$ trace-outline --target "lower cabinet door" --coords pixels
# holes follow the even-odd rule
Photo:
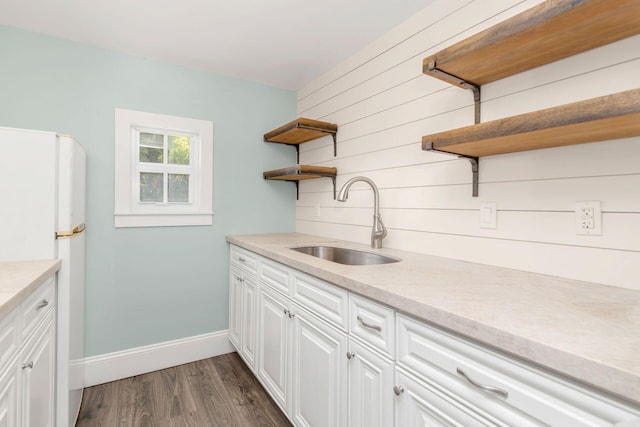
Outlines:
[[[458,400],[438,389],[424,382],[418,380],[412,375],[407,374],[400,370],[396,370],[396,385],[393,392],[397,395],[396,402],[396,426],[426,427],[445,426],[473,427],[478,426],[508,426],[487,418],[476,412],[473,408],[462,403]]]
[[[9,368],[2,374],[0,374],[0,427],[13,427],[18,425],[17,396],[17,381],[16,368],[15,363],[7,367]],[[4,366],[0,367],[4,370]]]
[[[239,353],[241,351],[240,344],[240,331],[242,308],[242,273],[238,270],[234,268],[230,268],[229,297],[229,340]]]
[[[349,351],[346,355],[348,362],[348,370],[349,386],[348,390],[349,420],[348,427],[388,427],[393,426],[394,414],[394,395],[393,391],[394,381],[394,363],[369,349],[351,338],[349,345]]]
[[[288,414],[290,409],[288,386],[290,357],[288,357],[290,349],[290,335],[292,321],[289,317],[289,303],[287,299],[263,284],[260,288],[258,303],[258,344],[257,373],[258,377],[271,396],[284,412]]]
[[[255,365],[257,345],[257,328],[256,330],[258,289],[255,279],[245,276],[242,283],[242,305],[241,336],[240,343],[241,349],[240,353],[248,367],[255,372]]]
[[[21,365],[20,382],[22,409],[22,426],[53,427],[54,401],[55,359],[55,331],[52,317],[45,322],[45,327],[36,332],[35,340],[25,350],[20,360]]]
[[[301,309],[295,308],[293,313],[292,386],[292,405],[291,418],[295,425],[300,426],[325,427],[339,427],[347,425],[347,358],[345,357],[347,349],[347,333],[338,330],[321,320]]]

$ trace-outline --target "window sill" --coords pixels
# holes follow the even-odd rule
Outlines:
[[[138,227],[180,226],[200,226],[213,224],[213,212],[195,212],[193,213],[155,214],[141,213],[116,213],[114,217],[116,228]]]

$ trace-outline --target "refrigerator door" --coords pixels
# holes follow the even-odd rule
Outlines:
[[[2,244],[0,244],[0,261],[10,261],[36,259],[50,259],[56,257],[55,235],[56,231],[56,196],[57,190],[56,186],[57,150],[56,137],[55,133],[8,128],[0,128],[0,170],[4,178],[0,180],[0,193],[2,197],[0,204],[0,233]]]
[[[82,146],[72,137],[64,135],[58,137],[59,155],[58,178],[58,207],[57,230],[59,236],[69,236],[75,231],[79,231],[83,228],[85,223],[86,189],[86,155]]]
[[[57,319],[58,323],[57,382],[57,426],[63,427],[75,425],[80,406],[84,384],[84,374],[82,361],[84,357],[84,331],[85,233],[81,232],[69,237],[62,237],[58,239],[58,252],[62,263],[58,276],[58,294]]]

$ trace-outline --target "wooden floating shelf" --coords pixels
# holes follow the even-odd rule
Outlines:
[[[551,108],[425,136],[422,137],[422,150],[435,150],[470,157],[478,157],[600,141],[605,140],[631,137],[640,135],[640,89],[627,91]]]
[[[312,166],[306,165],[296,165],[290,167],[263,172],[264,179],[272,180],[291,181],[295,182],[297,194],[298,196],[298,183],[302,180],[322,178],[330,178],[333,183],[333,188],[334,200],[336,197],[336,183],[337,169],[333,167]]]
[[[589,50],[640,33],[640,2],[636,0],[549,0],[447,48],[423,60],[423,72],[436,78],[462,86],[459,81],[453,80],[446,75],[450,75],[464,82],[479,86]]]
[[[297,161],[299,162],[299,145],[303,143],[329,135],[332,135],[334,146],[334,157],[337,153],[336,143],[337,125],[335,124],[304,118],[299,118],[263,135],[264,141],[269,142],[279,143],[296,146],[298,157]]]

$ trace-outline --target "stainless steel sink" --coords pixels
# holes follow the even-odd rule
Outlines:
[[[290,248],[293,250],[319,258],[346,265],[370,265],[385,264],[399,262],[400,259],[374,253],[367,252],[345,248],[325,246],[306,246],[302,247]]]

